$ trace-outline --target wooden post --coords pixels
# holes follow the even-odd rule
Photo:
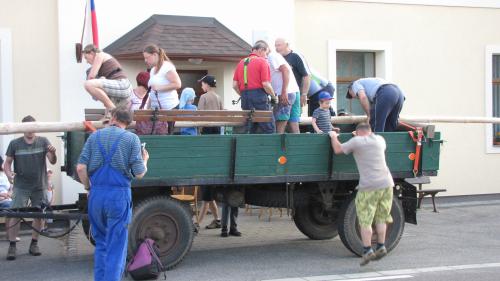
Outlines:
[[[0,135],[24,133],[27,132],[56,132],[79,131],[84,131],[85,127],[83,122],[29,122],[25,123],[0,123]],[[434,123],[476,124],[500,124],[500,118],[488,117],[427,117],[401,116],[400,120],[404,122],[423,123],[427,124]],[[180,121],[176,123],[175,127],[207,127],[230,126],[241,126],[245,125],[244,122],[194,122]],[[332,124],[352,124],[366,121],[366,116],[342,116],[340,117],[332,117]],[[311,124],[311,117],[302,117],[299,122],[304,125],[308,125]],[[100,121],[92,121],[91,124],[97,129],[103,128],[105,125]],[[136,125],[133,123],[129,128],[133,128]]]

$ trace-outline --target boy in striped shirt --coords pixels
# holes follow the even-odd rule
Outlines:
[[[319,93],[319,107],[314,110],[312,117],[312,125],[316,133],[320,134],[323,133],[327,134],[331,131],[334,130],[338,132],[339,130],[338,128],[334,128],[331,122],[331,116],[330,109],[332,97],[328,92],[324,91]]]

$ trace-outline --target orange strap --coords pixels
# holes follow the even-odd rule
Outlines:
[[[96,131],[97,129],[93,126],[91,121],[83,121],[83,125],[84,125],[85,132],[91,132],[91,133]]]
[[[413,169],[414,176],[416,177],[419,171],[420,157],[421,155],[422,141],[424,134],[423,135],[423,130],[421,127],[417,127],[414,133],[412,130],[408,132],[413,141],[416,143],[416,148],[414,164]],[[416,136],[415,137],[415,133],[416,133]]]

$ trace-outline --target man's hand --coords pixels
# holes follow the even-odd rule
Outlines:
[[[148,151],[144,148],[142,148],[142,157],[145,162],[147,162],[149,159],[149,155]]]
[[[287,94],[283,94],[283,92],[279,97],[280,103],[285,106],[288,106],[289,104],[289,102]]]
[[[355,131],[353,131],[352,134],[353,136],[357,136],[357,132]]]
[[[307,101],[307,95],[305,94],[302,95],[302,93],[300,97],[301,107],[304,107],[306,105]]]
[[[15,174],[13,171],[10,175],[6,174],[9,182],[10,184],[14,184],[14,179],[16,174]]]
[[[332,131],[329,132],[329,134],[330,138],[337,138],[338,137],[338,133],[337,132],[332,130]]]
[[[271,105],[276,105],[278,102],[278,98],[274,95],[270,95],[271,103]]]
[[[48,145],[47,148],[48,152],[54,155],[55,155],[56,151],[56,148],[54,146],[50,145]]]

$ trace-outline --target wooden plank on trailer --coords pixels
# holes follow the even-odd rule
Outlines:
[[[181,121],[204,122],[246,122],[248,117],[226,116],[228,117],[220,116],[169,116],[159,115],[157,117],[158,121],[168,122],[175,121]],[[254,122],[272,122],[272,117],[255,117],[251,119]],[[134,116],[134,121],[151,121],[151,116],[138,116]]]

